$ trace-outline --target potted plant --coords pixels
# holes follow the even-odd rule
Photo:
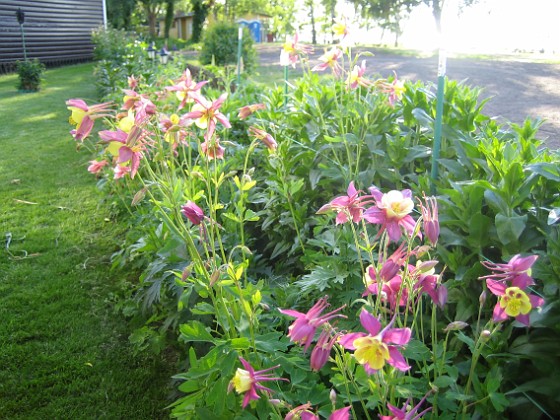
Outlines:
[[[25,92],[34,92],[39,90],[43,73],[46,67],[37,59],[33,60],[19,61],[17,63],[17,70],[19,78],[18,90]]]

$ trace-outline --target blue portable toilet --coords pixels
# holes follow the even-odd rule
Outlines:
[[[254,41],[258,43],[262,42],[262,38],[261,31],[262,25],[260,21],[256,20],[246,21],[248,20],[239,20],[238,23],[244,27],[248,28],[252,37]]]

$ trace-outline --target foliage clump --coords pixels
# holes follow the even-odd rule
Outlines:
[[[45,70],[45,66],[37,59],[33,59],[35,60],[17,61],[18,84],[17,88],[22,91],[39,91],[43,73]]]
[[[218,66],[236,65],[237,61],[238,41],[238,26],[232,23],[217,23],[208,29],[203,39],[203,44],[200,55],[200,60],[203,65],[214,64]],[[243,29],[242,50],[241,54],[245,71],[251,72],[255,65],[256,59],[256,53],[253,42],[248,30]]]

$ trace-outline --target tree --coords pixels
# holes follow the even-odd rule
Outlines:
[[[156,37],[156,28],[157,18],[162,9],[163,3],[164,5],[164,0],[138,0],[143,9],[147,17],[149,29],[149,33],[151,37]]]
[[[131,18],[134,10],[136,6],[136,0],[107,0],[107,15],[109,24],[113,27],[117,29],[130,29],[132,25]]]
[[[164,38],[168,39],[169,37],[169,32],[171,27],[173,23],[175,6],[175,0],[166,0],[166,10],[165,19],[164,34]]]
[[[207,4],[204,0],[191,0],[192,9],[194,14],[193,17],[193,26],[192,41],[196,43],[201,41],[204,24],[209,12],[209,8]]]
[[[311,28],[312,32],[312,44],[317,44],[317,36],[315,24],[314,4],[314,0],[305,0],[305,5],[308,9],[308,15],[310,19]]]

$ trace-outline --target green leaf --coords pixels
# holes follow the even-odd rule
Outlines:
[[[496,227],[498,236],[502,243],[506,245],[513,243],[517,243],[518,240],[526,226],[527,219],[527,215],[519,216],[514,216],[510,217],[506,216],[501,213],[498,213],[495,218]]]
[[[431,359],[431,352],[427,346],[421,341],[413,338],[409,342],[403,350],[402,352],[405,357],[412,360],[419,361],[426,361]]]
[[[254,221],[258,221],[260,218],[253,210],[249,209],[247,209],[244,216],[244,221],[250,221],[250,222]]]
[[[228,212],[227,213],[223,213],[223,216],[238,223],[241,222],[240,218],[236,215],[234,213]]]
[[[446,388],[451,386],[451,385],[456,383],[456,380],[448,376],[444,375],[439,377],[434,381],[434,385],[438,387],[439,388]]]
[[[181,338],[186,341],[205,342],[214,342],[215,340],[213,336],[208,332],[205,325],[198,321],[191,321],[185,324],[181,324],[179,328],[181,334]]]
[[[505,395],[501,393],[490,393],[489,395],[491,402],[495,409],[499,412],[503,412],[509,405],[509,401]]]
[[[553,181],[560,182],[560,168],[558,164],[545,162],[540,162],[525,166],[525,170],[535,173]]]
[[[255,337],[256,348],[261,351],[266,353],[273,354],[277,352],[283,352],[287,350],[289,344],[289,340],[285,338],[284,334],[280,332],[272,332]]]
[[[412,110],[412,114],[416,119],[420,125],[427,128],[431,128],[433,124],[434,120],[431,116],[427,114],[425,110],[420,108],[416,108]]]
[[[560,221],[560,208],[553,208],[549,213],[547,223],[548,225],[552,225],[558,223],[556,222]]]

